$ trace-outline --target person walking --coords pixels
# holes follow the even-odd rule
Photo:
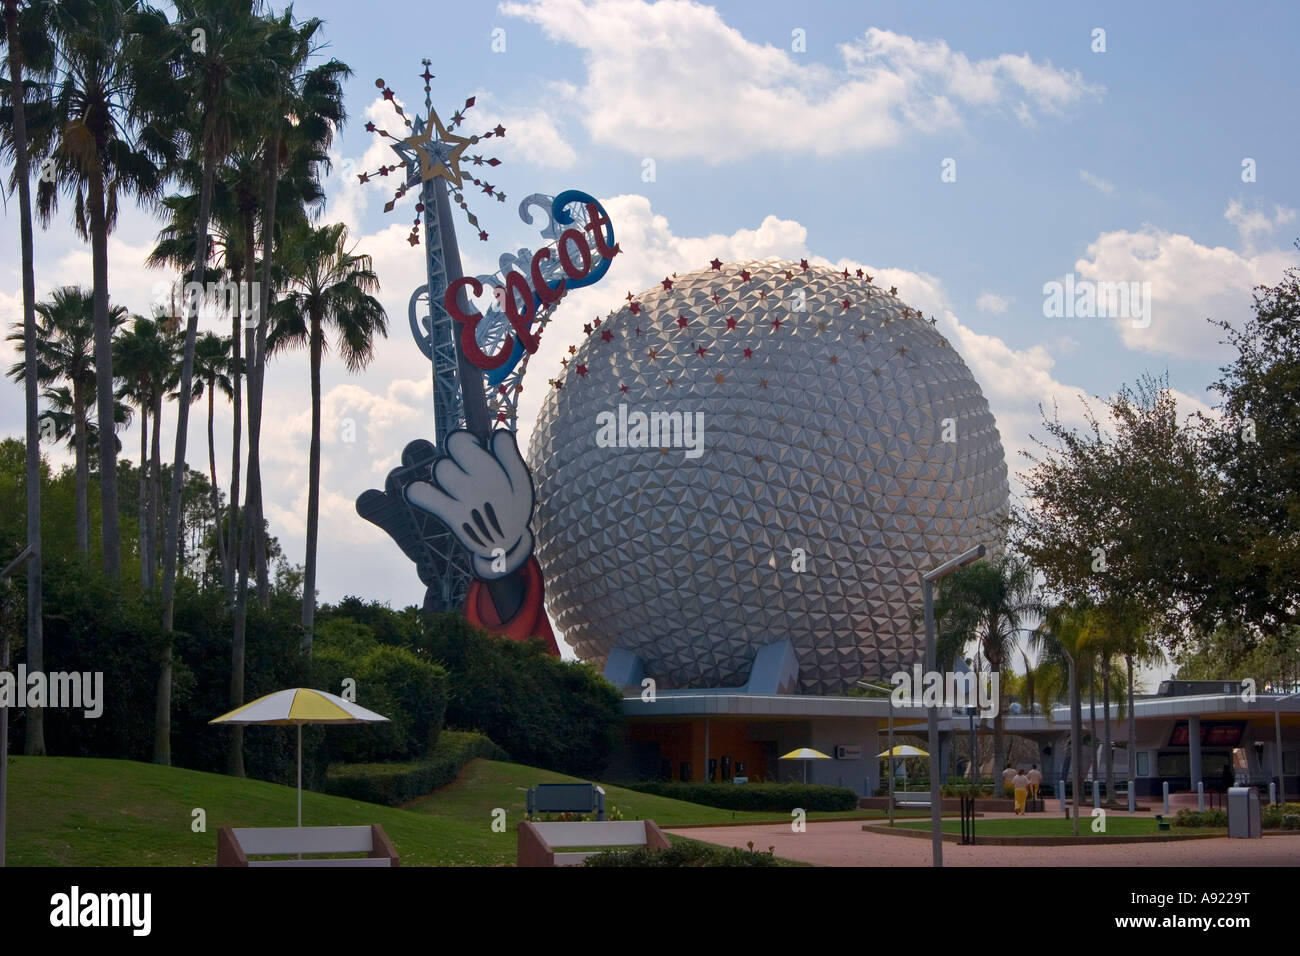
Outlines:
[[[1026,775],[1029,783],[1029,797],[1031,801],[1037,801],[1040,796],[1040,791],[1042,779],[1042,773],[1035,763]]]
[[[1010,762],[1008,763],[1002,773],[1004,793],[1013,786],[1012,781],[1017,772]]]
[[[1028,793],[1029,779],[1022,771],[1017,771],[1011,781],[1014,792],[1015,804],[1015,811],[1017,815],[1024,815],[1026,799]]]

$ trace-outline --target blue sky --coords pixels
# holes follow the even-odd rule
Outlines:
[[[325,220],[343,220],[376,263],[394,330],[370,369],[356,377],[327,364],[320,586],[322,600],[358,593],[406,605],[423,593],[408,563],[382,534],[356,517],[351,504],[360,490],[379,486],[406,441],[425,433],[430,406],[427,367],[406,333],[406,299],[424,273],[421,256],[405,244],[413,200],[384,215],[385,186],[358,184],[355,173],[383,163],[386,148],[362,128],[366,118],[392,119],[373,83],[382,75],[410,107],[421,105],[420,57],[432,58],[434,105],[445,115],[475,94],[468,130],[507,126],[506,139],[489,141],[504,162],[492,175],[512,202],[472,202],[492,236],[483,244],[459,221],[467,271],[492,271],[497,253],[536,241],[515,215],[515,199],[577,186],[601,198],[614,215],[624,251],[602,283],[566,299],[530,370],[530,381],[543,385],[583,322],[674,271],[702,268],[708,260],[774,256],[863,265],[940,323],[989,396],[1014,471],[1044,402],[1074,417],[1080,393],[1105,395],[1144,372],[1167,372],[1189,411],[1200,407],[1224,355],[1205,317],[1243,321],[1254,283],[1274,283],[1297,256],[1300,136],[1293,50],[1300,14],[1294,5],[1262,3],[1233,14],[1209,4],[1099,4],[1083,8],[1022,4],[644,3],[639,1],[447,4],[298,0],[295,12],[327,20],[328,51],[354,68]],[[271,365],[268,514],[289,555],[302,560],[308,413],[305,359],[291,355]],[[1144,329],[1123,318],[1046,318],[1043,284],[1069,274],[1081,279],[1151,283],[1151,321]],[[110,248],[114,300],[146,313],[153,284],[172,278],[142,267],[158,221],[126,209]],[[63,216],[37,237],[37,294],[68,281],[90,285],[89,252]],[[1,243],[0,318],[20,316],[17,227],[11,202]],[[21,434],[21,389],[7,383],[0,392],[0,434]],[[526,438],[543,389],[526,393],[519,426]],[[344,421],[357,423],[362,454],[337,439]],[[1254,159],[1256,182],[1242,182],[1242,161]],[[955,159],[956,181],[941,180],[944,160]],[[1105,52],[1092,52],[1096,28],[1105,30]],[[229,432],[229,410],[218,411],[219,435]]]

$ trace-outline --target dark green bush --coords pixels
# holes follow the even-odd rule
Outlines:
[[[769,867],[782,865],[770,848],[766,851],[754,851],[752,842],[748,844],[749,849],[725,848],[694,841],[675,842],[667,849],[652,850],[646,847],[606,850],[587,857],[584,866],[596,867]]]
[[[724,809],[754,811],[778,811],[787,812],[798,808],[811,811],[840,811],[856,809],[858,803],[857,793],[848,788],[820,785],[785,783],[735,784],[722,783],[653,781],[626,784],[627,789]]]
[[[328,768],[324,789],[330,794],[396,807],[425,795],[455,780],[466,763],[476,757],[497,760],[509,759],[505,751],[483,735],[465,732],[445,731],[440,736],[432,755],[422,760],[399,763],[333,764]]]
[[[377,644],[362,652],[340,649],[326,644],[315,651],[312,662],[314,685],[340,695],[345,678],[355,680],[356,703],[389,718],[387,723],[331,728],[326,740],[330,760],[359,763],[419,759],[431,753],[441,731],[447,698],[447,673],[442,667],[419,658],[406,649]]]
[[[621,740],[623,724],[621,693],[590,664],[563,661],[548,654],[539,640],[521,643],[489,635],[470,626],[460,614],[427,615],[419,646],[420,655],[442,664],[449,672],[451,692],[446,714],[447,726],[479,730],[504,747],[519,762],[580,777],[598,778]]]

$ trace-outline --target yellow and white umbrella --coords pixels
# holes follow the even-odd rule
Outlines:
[[[302,784],[302,726],[308,724],[353,724],[387,722],[388,718],[331,694],[316,689],[294,688],[268,694],[211,720],[209,724],[262,725],[297,725],[297,826],[302,827],[301,808]]]
[[[911,745],[897,745],[891,749],[878,754],[878,758],[898,758],[928,756],[928,752]],[[904,792],[907,788],[906,763],[903,767]],[[892,775],[896,772],[892,759],[889,760],[889,771]]]
[[[832,758],[828,755],[812,748],[803,747],[805,748],[799,748],[781,756],[779,760],[797,760],[804,761],[804,782],[807,783],[808,765],[806,761],[815,760],[828,760]]]
[[[897,745],[891,750],[887,750],[878,754],[878,758],[895,757],[906,757],[929,756],[928,752],[911,745]]]

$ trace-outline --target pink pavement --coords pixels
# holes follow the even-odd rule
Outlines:
[[[969,846],[946,842],[942,845],[944,866],[1176,866],[1187,867],[1300,866],[1300,836],[1278,835],[1256,840],[1220,838],[1164,843],[1136,843],[1105,846]],[[808,822],[806,832],[794,833],[789,824],[674,829],[667,832],[724,846],[745,847],[751,840],[756,851],[775,847],[776,856],[820,866],[930,866],[932,848],[929,840],[866,832],[861,829],[863,821]]]

